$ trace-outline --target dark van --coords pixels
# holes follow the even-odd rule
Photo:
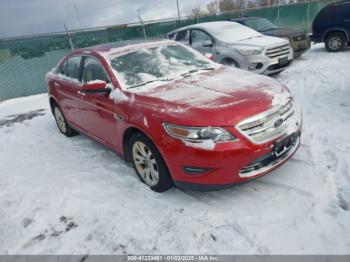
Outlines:
[[[340,51],[349,45],[350,39],[350,1],[346,0],[330,4],[323,8],[318,14],[315,18],[312,25],[313,32],[310,39],[314,42],[324,42],[327,50],[330,52],[336,52]]]

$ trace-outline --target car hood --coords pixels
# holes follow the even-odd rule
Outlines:
[[[271,78],[224,66],[221,66],[217,69],[209,72],[205,72],[185,77],[167,84],[150,87],[146,86],[138,90],[132,90],[134,100],[133,104],[138,106],[142,110],[151,110],[153,114],[157,114],[162,121],[180,125],[197,126],[233,126],[244,119],[267,110],[277,105],[286,103],[290,95],[288,90],[276,81]]]
[[[276,46],[290,43],[287,40],[271,36],[268,36],[264,35],[262,36],[261,36],[245,39],[238,41],[234,44],[241,45],[246,45],[259,47],[264,48],[272,46]]]
[[[279,28],[277,29],[269,30],[261,32],[262,33],[265,35],[279,37],[292,37],[301,35],[305,35],[306,34],[304,31],[295,29],[283,28]]]

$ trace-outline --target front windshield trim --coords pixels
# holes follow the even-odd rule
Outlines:
[[[258,17],[256,18],[247,19],[245,22],[255,21],[260,22],[262,22],[263,20],[264,23],[269,25],[270,27],[258,30],[258,28],[254,28],[252,27],[253,29],[258,31],[260,32],[269,31],[267,30],[277,29],[278,27],[273,23],[269,20],[265,18],[261,17],[261,18]]]

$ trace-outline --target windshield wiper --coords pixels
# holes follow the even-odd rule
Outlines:
[[[142,86],[146,86],[145,85],[153,82],[162,81],[170,81],[175,79],[166,78],[168,79],[156,79],[141,83],[142,84],[135,85],[127,88],[129,89],[138,87]]]
[[[209,70],[207,71],[212,70],[213,70],[216,68],[210,67],[208,68],[203,68],[193,69],[185,73],[181,74],[181,76],[187,76],[193,73],[203,70]]]

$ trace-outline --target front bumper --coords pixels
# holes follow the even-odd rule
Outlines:
[[[248,71],[260,74],[269,75],[275,74],[280,72],[284,70],[290,66],[293,60],[293,54],[292,49],[291,47],[289,54],[286,56],[284,55],[273,58],[271,58],[267,56],[263,53],[259,55],[248,56],[244,57],[244,60],[239,62],[242,69],[248,70]],[[253,64],[262,64],[262,66],[255,70],[251,70],[249,67]],[[287,58],[287,62],[283,64],[280,64],[280,59],[282,58]]]
[[[196,190],[213,190],[225,188],[235,184],[240,184],[264,175],[272,171],[285,163],[297,150],[300,143],[301,124],[294,129],[292,134],[298,134],[298,138],[294,144],[278,157],[273,157],[275,143],[281,139],[280,138],[261,144],[255,144],[250,141],[235,128],[231,127],[226,129],[237,137],[239,141],[233,142],[218,143],[211,149],[198,147],[185,144],[181,141],[167,136],[161,147],[165,157],[165,161],[171,173],[174,184],[181,188]]]
[[[286,162],[292,157],[299,147],[300,143],[300,133],[299,131],[297,141],[291,148],[279,157],[273,157],[272,145],[259,156],[254,153],[256,152],[251,152],[251,157],[254,155],[255,159],[243,166],[238,170],[236,165],[236,170],[232,170],[233,167],[227,162],[227,167],[215,170],[205,175],[207,179],[206,183],[201,183],[201,175],[195,176],[190,180],[188,179],[184,180],[174,179],[174,184],[178,187],[184,189],[200,191],[205,191],[218,190],[228,188],[234,185],[242,184],[265,175],[273,171],[282,165]],[[247,172],[245,171],[251,167],[253,162],[258,162],[260,163]],[[236,157],[232,158],[230,162],[237,161],[238,162],[240,158]],[[270,155],[270,160],[265,157]],[[208,181],[209,176],[213,181]],[[259,160],[265,158],[265,162]]]

